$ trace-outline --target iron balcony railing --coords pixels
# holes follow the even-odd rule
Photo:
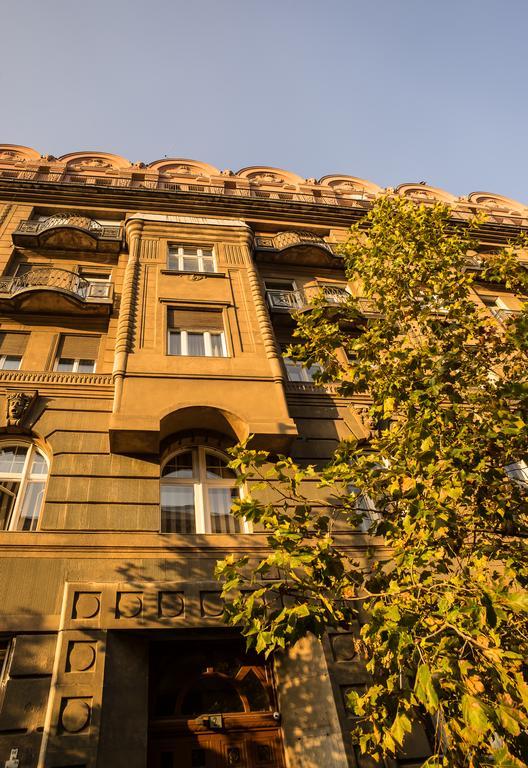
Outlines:
[[[98,239],[119,239],[121,235],[121,230],[120,226],[109,225],[103,225],[97,221],[85,216],[65,213],[66,214],[55,214],[42,221],[29,220],[20,222],[14,232],[14,236],[21,235],[30,235],[37,236],[48,230],[64,227],[68,227],[80,229],[89,233]]]
[[[299,290],[292,290],[268,289],[266,293],[268,304],[272,310],[293,311],[303,309],[308,307],[312,304],[314,299],[323,294],[324,300],[329,304],[343,304],[352,296],[346,288],[337,286],[323,285],[325,286],[313,286],[303,291]],[[375,301],[367,298],[355,298],[356,304],[360,310],[364,315],[375,315],[379,314]]]
[[[0,278],[0,295],[6,296],[13,296],[22,292],[40,287],[64,291],[86,301],[107,301],[111,299],[113,286],[110,281],[90,281],[78,274],[64,269],[41,267],[43,268],[32,269],[22,275],[17,276]]]

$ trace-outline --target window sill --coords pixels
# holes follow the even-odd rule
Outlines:
[[[192,277],[221,278],[226,278],[226,272],[201,272],[197,271],[175,270],[163,269],[159,272],[164,275],[173,275],[182,276],[187,275]]]

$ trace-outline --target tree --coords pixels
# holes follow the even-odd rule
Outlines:
[[[229,623],[241,628],[249,645],[268,654],[286,647],[310,631],[320,638],[329,627],[348,627],[362,615],[361,646],[370,681],[363,696],[356,692],[349,698],[355,721],[354,735],[363,753],[378,758],[396,753],[416,720],[428,721],[434,732],[434,753],[425,766],[527,766],[528,690],[525,661],[528,657],[527,527],[528,488],[522,462],[528,455],[528,381],[527,377],[528,311],[498,323],[473,297],[475,280],[499,284],[521,296],[528,295],[528,272],[518,260],[518,244],[480,257],[480,272],[468,269],[468,258],[477,251],[476,236],[482,218],[454,226],[450,209],[443,205],[425,206],[387,195],[375,202],[366,219],[353,227],[342,252],[348,280],[362,294],[330,309],[321,295],[307,312],[298,312],[296,334],[301,342],[289,350],[296,361],[321,367],[320,384],[332,383],[343,396],[369,396],[372,439],[343,441],[325,467],[301,466],[288,457],[274,457],[243,444],[234,450],[232,463],[249,492],[235,504],[235,513],[266,529],[270,553],[260,561],[231,556],[218,564]],[[361,563],[335,530],[344,522],[352,530],[369,525],[370,559]],[[365,321],[365,301],[377,310]],[[369,499],[375,503],[376,514],[368,513]],[[307,490],[318,487],[317,499]]]

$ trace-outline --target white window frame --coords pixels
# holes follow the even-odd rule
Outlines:
[[[43,450],[38,448],[34,443],[21,441],[2,441],[0,444],[0,449],[4,447],[8,448],[21,447],[27,448],[23,469],[19,472],[0,472],[0,486],[5,482],[19,482],[14,505],[9,518],[4,528],[0,529],[4,531],[13,531],[21,533],[28,533],[37,531],[40,527],[40,520],[46,494],[49,476],[50,464],[49,460]],[[35,527],[28,531],[19,530],[17,526],[20,518],[20,514],[28,486],[32,482],[43,482],[44,484],[38,512]],[[34,458],[35,454],[42,456],[46,463],[46,474],[30,474],[29,469]]]
[[[78,372],[79,365],[81,361],[89,361],[93,362],[93,371],[82,371],[79,373],[86,374],[90,374],[96,372],[96,360],[89,358],[68,358],[64,357],[58,358],[57,356],[54,367],[54,371],[61,373],[74,373]],[[58,367],[61,360],[72,360],[73,364],[72,369],[67,371],[60,371]]]
[[[235,478],[223,479],[217,479],[207,478],[206,469],[206,453],[216,456],[225,461],[230,461],[222,452],[203,446],[188,446],[171,453],[163,462],[162,468],[160,486],[185,486],[193,488],[195,515],[195,534],[177,534],[182,535],[209,534],[214,535],[238,535],[238,533],[212,533],[211,528],[211,516],[208,509],[208,489],[213,488],[225,488],[232,489],[237,487]],[[163,477],[163,470],[167,463],[176,456],[192,451],[193,473],[197,470],[197,474],[189,478],[173,478]],[[240,533],[252,533],[250,524],[245,520],[240,520]],[[161,513],[162,509],[160,503],[160,532],[168,533],[162,529]],[[238,488],[239,494],[243,496],[242,488]]]
[[[510,480],[522,488],[528,489],[528,466],[525,460],[521,460],[504,466],[505,471]]]
[[[227,351],[224,331],[205,331],[201,329],[190,329],[168,328],[168,354],[174,356],[205,357],[218,358],[223,357],[227,357]],[[204,338],[205,355],[190,355],[188,351],[188,333],[195,334],[201,334]],[[180,334],[181,352],[182,353],[178,354],[171,352],[171,342],[170,338],[172,333],[176,333]],[[222,351],[222,355],[213,356],[212,351],[211,335],[220,336]]]
[[[0,370],[19,370],[21,366],[22,360],[23,355],[14,355],[4,354],[0,356]],[[8,358],[14,359],[15,357],[18,361],[18,366],[15,368],[6,368],[5,363]]]
[[[167,263],[167,270],[175,272],[200,273],[207,273],[211,274],[217,272],[217,265],[214,247],[176,244],[169,244],[168,248]],[[196,258],[198,261],[198,270],[193,270],[185,269],[184,258]],[[204,269],[204,259],[212,259],[212,269]],[[177,259],[178,268],[171,267],[171,260]],[[184,253],[185,250],[194,250],[195,254]]]

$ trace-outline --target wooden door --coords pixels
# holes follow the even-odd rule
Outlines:
[[[192,643],[173,642],[156,644],[151,653],[150,681],[149,757],[148,768],[284,768],[280,728],[276,715],[276,702],[270,667],[258,656],[245,653],[238,642]]]

